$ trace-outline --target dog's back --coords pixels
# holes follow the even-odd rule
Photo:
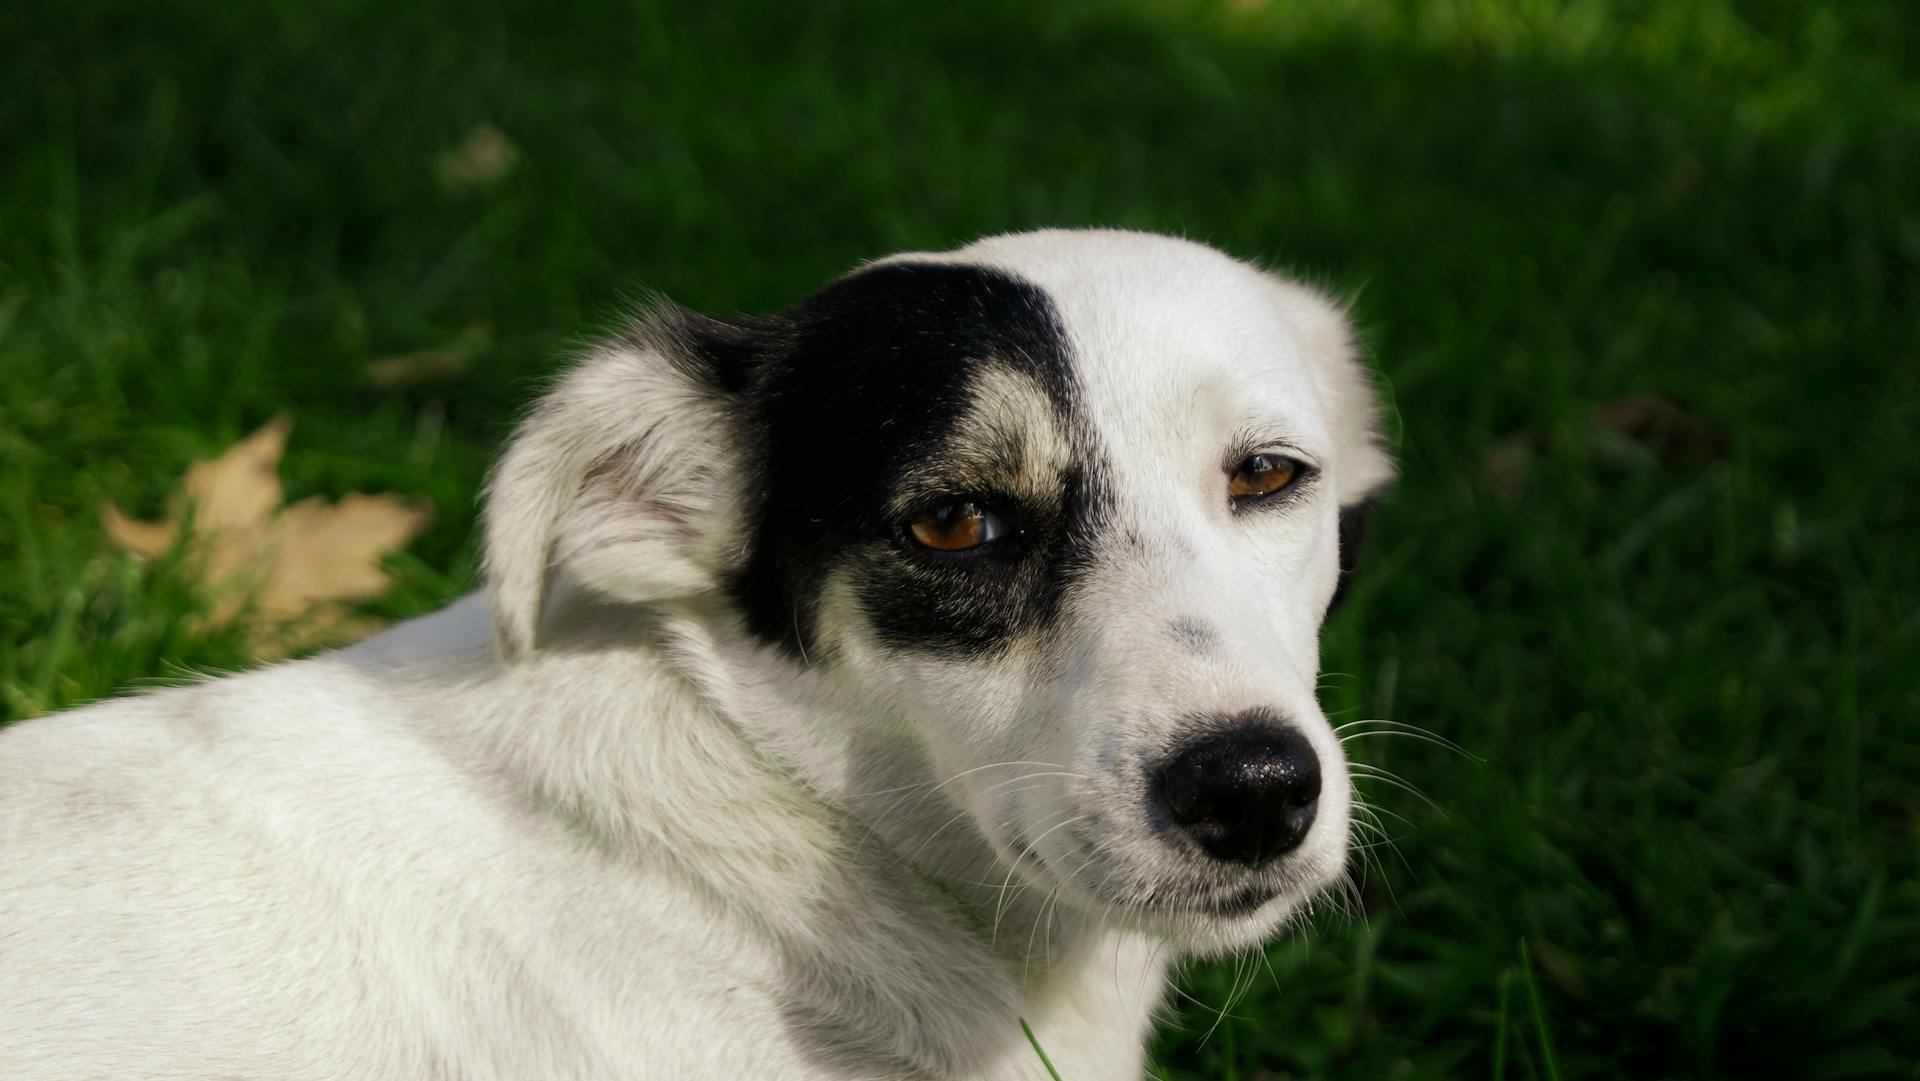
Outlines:
[[[434,707],[456,712],[457,686],[440,681],[488,647],[485,619],[443,613],[341,654],[95,705],[0,731],[0,838],[0,1077],[570,1077],[629,1075],[616,1059],[693,1077],[711,1053],[690,1041],[682,1063],[672,1034],[709,1032],[716,1023],[763,1024],[773,1004],[744,980],[719,993],[711,977],[727,968],[765,972],[770,959],[747,938],[721,934],[692,953],[684,948],[692,924],[722,924],[675,876],[628,866],[606,875],[589,839],[538,813],[459,744],[438,739]],[[456,662],[421,675],[387,676],[388,666],[434,655]],[[645,957],[642,972],[608,959]]]
[[[382,812],[380,786],[331,783],[355,754],[371,765],[418,767],[417,756],[386,754],[354,699],[325,661],[285,666],[205,685],[163,691],[18,725],[0,734],[0,835],[7,839],[0,867],[0,1012],[8,1033],[0,1042],[0,1074],[9,1077],[140,1076],[255,1076],[282,1063],[290,1077],[334,1061],[366,1075],[413,1072],[381,1019],[401,1009],[390,980],[374,978],[382,941],[377,887],[343,877],[338,847],[354,845],[357,815]],[[357,920],[346,900],[356,892],[375,909]]]

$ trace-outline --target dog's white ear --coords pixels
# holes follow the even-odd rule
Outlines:
[[[1303,346],[1312,363],[1319,390],[1327,409],[1333,440],[1331,470],[1339,505],[1344,509],[1361,507],[1378,499],[1392,483],[1398,471],[1382,436],[1380,399],[1371,372],[1359,354],[1348,317],[1334,301],[1318,291],[1284,279],[1274,278],[1284,310],[1303,338]]]
[[[1303,348],[1311,359],[1317,386],[1328,411],[1328,421],[1333,439],[1331,473],[1339,508],[1339,577],[1329,608],[1337,607],[1346,595],[1357,564],[1371,510],[1395,479],[1396,467],[1382,437],[1380,400],[1371,372],[1359,354],[1348,317],[1335,302],[1322,293],[1290,281],[1270,275],[1279,293],[1279,302],[1302,337]]]
[[[747,349],[743,330],[664,305],[623,335],[590,351],[546,394],[520,426],[491,476],[487,490],[484,567],[497,647],[508,660],[533,650],[553,574],[564,573],[572,583],[617,600],[647,602],[713,591],[739,559],[736,523],[742,498],[737,374],[721,370],[723,364],[739,364]]]

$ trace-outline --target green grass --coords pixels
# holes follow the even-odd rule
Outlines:
[[[1059,1073],[1050,1060],[1028,1022],[1023,1017],[1018,1019],[1019,1026],[1029,1042],[1051,1081],[1062,1081]]]
[[[1178,231],[1290,268],[1355,297],[1368,345],[1390,385],[1405,479],[1381,516],[1353,599],[1327,630],[1328,711],[1419,724],[1466,746],[1470,759],[1413,740],[1361,739],[1352,748],[1433,797],[1367,784],[1397,838],[1366,877],[1364,920],[1329,917],[1240,965],[1194,966],[1155,1054],[1164,1078],[1914,1077],[1920,1066],[1920,507],[1920,86],[1914,71],[1920,12],[1908,4],[1483,2],[814,4],[305,3],[15,1],[0,8],[0,719],[32,714],[187,672],[244,664],[238,636],[190,632],[194,599],[174,571],[137,569],[108,551],[95,518],[101,500],[156,514],[183,467],[283,410],[295,416],[288,496],[394,489],[435,503],[435,526],[401,558],[387,617],[429,610],[474,584],[474,493],[515,412],[571,344],[644,286],[719,312],[777,308],[865,256],[1041,224],[1112,224]],[[465,341],[478,326],[488,341],[463,377],[391,392],[359,378],[368,359]],[[1696,435],[1664,448],[1594,427],[1592,408],[1638,391],[1683,402]],[[520,149],[518,168],[492,187],[450,191],[434,160],[480,123],[498,126]]]

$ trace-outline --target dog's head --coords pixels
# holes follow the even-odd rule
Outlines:
[[[1007,868],[1079,905],[1206,950],[1258,940],[1342,870],[1351,797],[1341,748],[1315,701],[1319,627],[1344,578],[1342,535],[1393,474],[1376,434],[1377,402],[1340,312],[1322,296],[1195,243],[1138,233],[1052,231],[990,238],[951,253],[901,255],[861,267],[780,317],[722,322],[667,307],[588,358],[537,409],[494,476],[486,565],[501,647],[511,657],[533,649],[550,573],[630,604],[704,598],[775,655],[894,724]]]

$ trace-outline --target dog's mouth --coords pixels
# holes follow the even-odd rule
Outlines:
[[[1085,894],[1088,904],[1114,912],[1126,912],[1148,920],[1201,917],[1233,920],[1253,914],[1288,892],[1284,881],[1263,880],[1236,884],[1216,885],[1194,882],[1170,882],[1135,891],[1124,891],[1059,870],[1020,834],[1014,834],[1008,850],[1017,869],[1050,885]],[[1092,860],[1084,857],[1066,862],[1084,871]]]
[[[1175,886],[1151,889],[1137,896],[1105,898],[1115,907],[1148,918],[1201,916],[1230,920],[1251,915],[1279,898],[1284,890],[1274,885],[1259,883],[1228,890],[1211,890],[1199,887]]]
[[[1275,898],[1280,892],[1277,888],[1263,885],[1253,885],[1222,895],[1197,897],[1190,907],[1206,914],[1229,918],[1247,915],[1264,906]]]
[[[1140,830],[1129,806],[1116,810],[1088,800],[1075,806],[1051,811],[1068,817],[1027,816],[1020,807],[993,822],[1000,828],[985,832],[1002,861],[1001,868],[1062,907],[1078,910],[1089,919],[1138,932],[1194,952],[1211,953],[1255,942],[1270,934],[1295,913],[1313,905],[1316,896],[1336,884],[1346,853],[1328,851],[1321,837],[1273,860],[1251,863],[1206,858],[1199,846],[1168,844],[1163,834]]]

